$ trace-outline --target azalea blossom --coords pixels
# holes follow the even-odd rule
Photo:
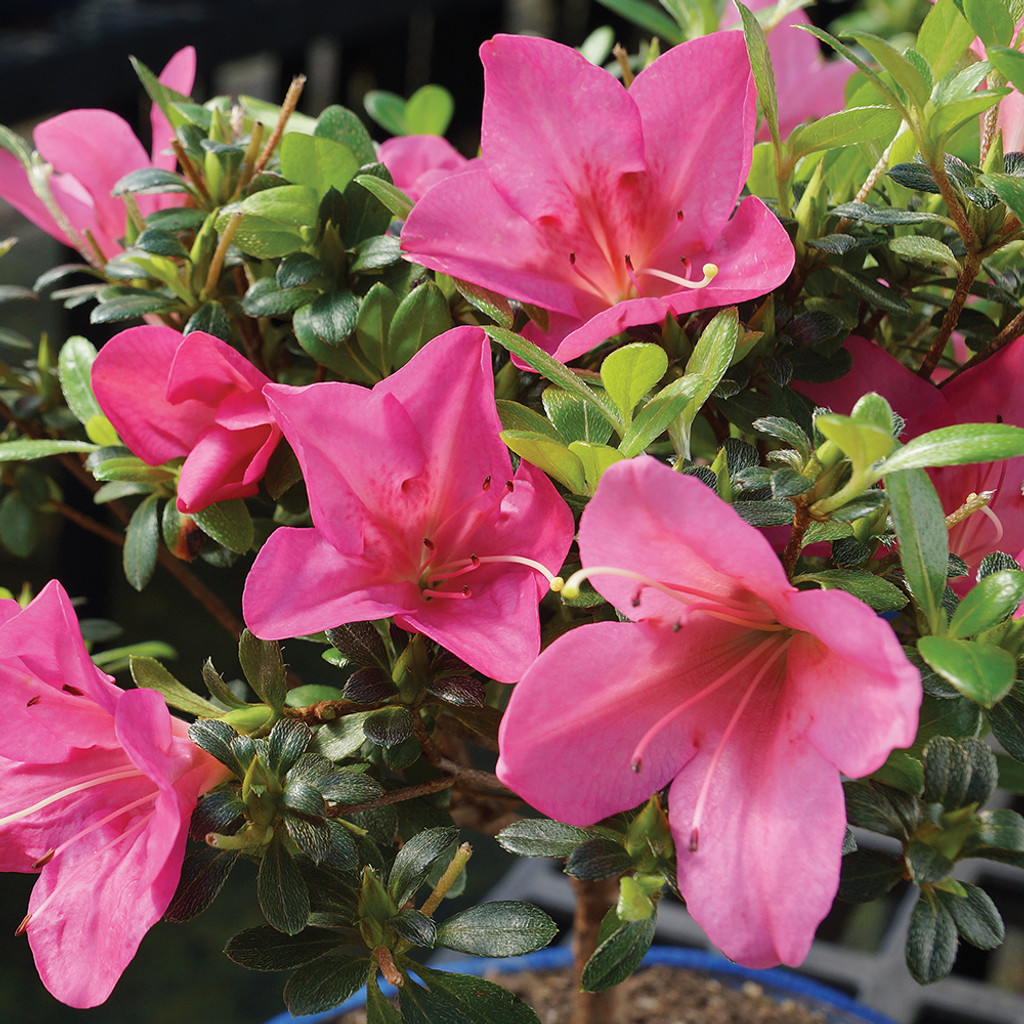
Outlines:
[[[101,349],[92,367],[92,384],[99,405],[133,453],[150,465],[160,465],[170,459],[185,456],[179,479],[177,505],[182,512],[193,513],[219,501],[254,495],[281,434],[261,393],[270,380],[228,344],[199,330],[183,336],[171,327],[150,325],[130,328],[114,336]]]
[[[800,123],[845,109],[845,85],[855,70],[853,66],[842,61],[825,59],[816,38],[797,26],[812,24],[803,8],[791,12],[767,31],[766,38],[775,78],[781,138],[785,139]],[[721,23],[722,28],[738,27],[741,22],[734,6],[729,4]],[[753,12],[776,6],[776,0],[751,0],[745,5]],[[771,136],[764,122],[758,130],[757,141],[769,141]]]
[[[583,568],[564,588],[586,577],[628,621],[585,624],[562,635],[541,654],[513,692],[499,735],[498,777],[542,813],[580,827],[636,806],[665,785],[677,857],[678,884],[692,916],[727,957],[751,967],[801,963],[837,889],[846,819],[840,773],[856,778],[881,767],[892,749],[913,743],[921,694],[920,680],[887,623],[851,595],[838,591],[796,591],[767,541],[701,482],[644,455],[608,468],[582,517],[578,540]]]
[[[485,77],[481,156],[461,172],[435,184],[417,203],[400,234],[409,260],[547,310],[547,324],[529,327],[527,335],[562,361],[570,360],[633,325],[660,323],[667,317],[762,296],[787,279],[795,255],[787,232],[760,199],[750,196],[736,204],[749,170],[756,119],[754,86],[742,34],[724,31],[674,47],[635,77],[629,89],[571,48],[540,38],[500,35],[481,46]]]
[[[70,601],[59,583],[53,581],[23,610],[12,599],[0,602],[0,870],[40,873],[18,932],[27,934],[43,984],[56,998],[76,1008],[92,1007],[104,1001],[135,953],[145,933],[163,915],[177,887],[184,855],[188,822],[199,796],[224,778],[225,768],[187,739],[187,723],[171,716],[155,690],[123,691],[89,660]]]
[[[796,382],[795,388],[812,400],[841,414],[848,414],[862,395],[875,390],[907,421],[901,440],[907,441],[929,431],[962,423],[999,422],[1024,427],[1024,337],[1017,339],[981,363],[964,371],[940,388],[923,379],[886,352],[865,338],[852,336],[844,343],[853,360],[851,370],[838,380],[822,384]],[[928,470],[947,516],[959,513],[963,517],[949,529],[949,549],[963,559],[973,572],[987,554],[999,550],[1015,554],[1024,547],[1024,456],[995,462],[944,467]],[[968,581],[963,579],[953,584],[964,590]]]
[[[524,460],[514,474],[495,405],[489,342],[481,329],[461,326],[434,338],[401,369],[370,390],[353,384],[330,382],[297,388],[271,384],[263,392],[300,463],[308,490],[313,528],[278,528],[261,550],[246,581],[242,607],[247,625],[259,638],[278,639],[305,634],[346,623],[392,617],[399,627],[427,635],[483,673],[502,682],[517,680],[539,651],[538,601],[548,589],[547,577],[561,565],[573,537],[573,515],[545,475]]]
[[[466,168],[470,161],[463,156],[444,138],[433,135],[410,135],[391,138],[380,144],[377,155],[391,175],[395,185],[403,191],[415,202],[434,184]]]
[[[90,263],[102,263],[121,253],[126,224],[124,200],[111,194],[115,184],[127,174],[150,166],[172,171],[177,160],[168,148],[175,135],[165,116],[154,103],[151,114],[152,154],[148,154],[126,121],[114,112],[100,109],[73,109],[41,122],[34,130],[33,139],[38,156],[53,168],[48,183],[55,209],[48,206],[33,188],[26,169],[14,154],[0,149],[0,196],[48,234],[79,251]],[[186,46],[172,57],[158,78],[162,84],[185,95],[191,91],[196,67],[195,48]],[[184,200],[180,194],[154,195],[139,194],[134,198],[142,215],[180,203]]]

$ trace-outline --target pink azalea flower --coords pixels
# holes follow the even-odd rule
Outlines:
[[[89,660],[70,601],[59,583],[53,581],[23,611],[14,600],[0,603],[0,871],[39,872],[19,934],[26,931],[41,979],[53,996],[74,1007],[92,1007],[104,1001],[135,953],[145,933],[163,915],[177,887],[184,855],[188,822],[199,796],[225,778],[225,769],[188,739],[186,723],[170,715],[159,693],[149,690],[123,691]]]
[[[54,169],[49,181],[53,199],[63,221],[59,221],[30,185],[25,168],[12,153],[0,149],[0,196],[48,234],[79,251],[89,262],[98,263],[96,248],[107,261],[122,251],[121,239],[127,226],[124,200],[111,194],[114,185],[127,173],[151,166],[172,170],[177,162],[168,148],[175,134],[161,111],[154,105],[151,114],[153,149],[150,157],[126,121],[115,113],[100,109],[80,109],[67,111],[40,123],[32,134],[38,155]],[[160,74],[160,82],[178,92],[188,94],[192,88],[196,63],[195,49],[187,46],[174,55]],[[180,194],[168,195],[137,195],[136,200],[142,215],[184,202]],[[86,232],[94,239],[95,247],[88,242]]]
[[[537,570],[560,567],[573,537],[573,516],[548,479],[525,461],[513,475],[494,401],[489,341],[479,328],[459,327],[432,340],[405,366],[370,390],[348,383],[319,383],[301,389],[271,384],[264,392],[301,465],[309,494],[313,528],[278,528],[260,552],[246,582],[243,603],[245,621],[255,635],[272,640],[310,633],[344,623],[393,617],[399,627],[427,635],[488,676],[505,682],[518,678],[539,651],[538,602],[549,587]]]
[[[854,336],[844,343],[854,360],[851,370],[839,380],[823,384],[796,383],[797,389],[813,401],[845,415],[863,394],[875,390],[908,422],[901,440],[905,441],[931,430],[962,423],[998,421],[1024,427],[1024,338],[1017,339],[983,362],[963,372],[940,388],[918,376],[889,354],[866,339]],[[987,553],[1000,550],[1013,554],[1024,548],[1024,498],[1021,493],[1024,476],[1024,456],[1003,461],[940,468],[928,471],[947,515],[957,512],[971,496],[992,492],[989,504],[952,527],[949,534],[950,550],[960,556],[973,572]],[[966,589],[968,581],[961,579],[957,587]]]
[[[584,513],[578,539],[585,574],[628,622],[600,622],[571,629],[543,652],[514,690],[499,733],[498,777],[541,812],[581,827],[635,806],[668,785],[669,820],[677,848],[678,883],[690,913],[727,957],[751,967],[800,963],[837,890],[846,817],[840,774],[860,777],[880,767],[892,749],[914,741],[921,690],[918,673],[906,660],[891,629],[865,605],[841,591],[796,591],[767,541],[699,481],[678,474],[648,456],[613,464]]]
[[[97,401],[128,447],[149,465],[159,465],[170,459],[185,456],[178,485],[178,509],[193,514],[215,502],[256,494],[270,457],[281,436],[261,391],[271,381],[224,341],[198,330],[185,336],[166,326],[129,327],[105,343],[93,364],[92,381]]]
[[[462,155],[445,139],[435,135],[412,135],[394,137],[383,142],[378,149],[378,158],[386,167],[391,175],[395,185],[403,191],[415,202],[434,184],[466,168],[470,161]]]
[[[748,197],[735,206],[749,169],[755,125],[755,92],[742,35],[726,31],[674,47],[637,76],[627,91],[615,78],[568,47],[539,38],[499,35],[481,47],[485,79],[481,156],[464,171],[434,185],[415,206],[402,231],[402,247],[412,261],[550,311],[549,331],[531,327],[529,337],[567,362],[632,325],[660,323],[665,317],[757,297],[785,281],[795,257],[788,234],[760,199]]]
[[[855,69],[844,61],[824,59],[817,39],[797,26],[812,24],[803,8],[789,14],[767,32],[766,37],[775,77],[781,135],[784,140],[799,124],[844,109],[846,84]],[[739,26],[740,18],[731,3],[721,23],[722,29]],[[752,12],[776,6],[776,0],[752,0],[746,5]],[[770,134],[763,122],[757,133],[757,141],[770,141]]]

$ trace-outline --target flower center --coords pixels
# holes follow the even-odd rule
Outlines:
[[[669,290],[688,289],[698,290],[708,286],[720,271],[715,264],[707,263],[702,266],[702,278],[696,281],[688,277],[691,269],[690,261],[685,257],[681,259],[680,273],[643,265],[635,266],[630,254],[623,254],[620,264],[604,254],[608,264],[588,271],[579,265],[576,252],[568,253],[571,270],[581,279],[588,290],[610,305],[629,299],[645,297],[645,288],[640,279],[644,274],[668,282],[675,287]],[[601,279],[607,279],[607,283],[602,284]],[[663,288],[655,294],[663,294]]]

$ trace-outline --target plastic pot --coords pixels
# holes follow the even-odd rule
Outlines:
[[[653,946],[644,961],[644,965],[665,965],[716,975],[726,983],[756,982],[770,995],[780,1000],[794,998],[824,1015],[829,1024],[896,1024],[891,1019],[861,1004],[844,994],[786,969],[755,970],[735,964],[716,953],[679,947]],[[502,959],[474,958],[452,960],[432,965],[438,969],[477,976],[493,971],[514,973],[523,971],[565,968],[572,964],[572,952],[567,946],[557,946],[525,956]],[[346,1011],[362,1007],[366,1001],[364,989],[338,1007],[318,1014],[295,1017],[284,1011],[265,1024],[326,1024]],[[381,989],[388,995],[392,990],[387,985]]]

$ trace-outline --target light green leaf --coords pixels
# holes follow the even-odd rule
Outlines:
[[[1024,598],[1024,572],[1016,570],[1002,570],[987,575],[972,588],[957,607],[950,622],[949,635],[955,638],[962,638],[975,635],[989,628],[1017,610]]]
[[[761,108],[774,145],[777,149],[781,146],[780,138],[777,90],[773,66],[765,34],[756,17],[746,6],[736,0],[735,5],[740,15],[748,55]]]
[[[85,338],[77,335],[68,338],[59,352],[58,366],[61,388],[68,406],[82,424],[102,413],[93,393],[91,383],[91,368],[97,354],[95,347]]]
[[[130,661],[130,669],[133,680],[138,687],[155,690],[161,693],[168,705],[190,714],[203,718],[221,718],[225,712],[197,694],[183,684],[156,660],[150,657],[131,656]]]
[[[1011,42],[1014,31],[1014,20],[1004,5],[1000,0],[962,0],[963,13],[968,23],[985,46],[1007,46]]]
[[[892,517],[900,548],[900,558],[910,590],[924,613],[933,632],[944,632],[946,619],[941,605],[946,586],[948,555],[948,537],[942,505],[929,478],[923,470],[913,469],[887,475],[886,484]]]
[[[583,467],[588,493],[594,493],[605,470],[614,463],[622,460],[625,456],[615,448],[602,444],[595,444],[582,441],[573,441],[568,446],[568,450],[577,456]]]
[[[907,596],[890,582],[872,573],[861,570],[825,570],[804,574],[796,578],[794,582],[808,580],[820,583],[824,589],[839,589],[851,594],[879,612],[899,610],[907,604]]]
[[[665,430],[682,414],[706,385],[707,378],[702,375],[688,375],[674,381],[659,391],[642,408],[623,435],[619,448],[624,456],[631,457],[638,454]]]
[[[552,385],[546,388],[542,394],[542,400],[547,417],[566,442],[581,441],[604,445],[612,434],[611,425],[595,408],[577,395]]]
[[[867,32],[851,32],[850,36],[868,51],[874,58],[892,77],[918,108],[923,108],[930,98],[931,84],[922,74],[916,65],[904,57],[884,39]]]
[[[1024,222],[1024,180],[1012,175],[1000,173],[990,173],[979,176],[982,184],[993,191],[1018,219]]]
[[[581,494],[588,493],[584,469],[581,460],[563,444],[552,440],[546,436],[521,431],[503,430],[500,435],[502,439],[511,450],[564,485],[574,493]]]
[[[86,442],[55,440],[31,440],[27,439],[0,443],[0,462],[15,461],[28,461],[66,453],[89,452],[96,450],[98,446]]]
[[[405,105],[404,112],[405,127],[409,134],[443,136],[449,126],[454,110],[454,101],[450,92],[441,86],[434,84],[427,84],[416,90],[409,98]]]
[[[331,187],[342,193],[361,165],[354,153],[346,146],[329,138],[307,135],[293,132],[285,135],[281,142],[280,155],[281,173],[293,184],[311,187],[318,196],[323,197]]]
[[[914,47],[930,65],[935,80],[940,80],[959,62],[975,34],[957,7],[956,0],[938,0],[927,12]]]
[[[908,469],[988,462],[1024,455],[1024,429],[1007,424],[991,423],[957,425],[938,429],[916,437],[887,458],[878,476]]]
[[[956,273],[960,273],[960,264],[949,247],[937,239],[923,235],[906,235],[893,238],[888,243],[888,248],[899,255],[916,262],[950,268]]]
[[[223,232],[232,213],[240,211],[243,215],[232,242],[244,252],[262,259],[273,259],[299,250],[305,243],[305,234],[313,229],[317,222],[319,199],[317,192],[309,186],[297,184],[268,189],[255,193],[234,206],[224,207],[216,222],[216,230]]]
[[[837,414],[818,415],[814,423],[819,432],[838,446],[847,456],[853,464],[855,473],[862,473],[891,452],[897,443],[890,432],[869,423],[858,422],[851,417],[841,416]]]
[[[799,157],[820,150],[829,150],[877,140],[893,138],[901,123],[899,112],[884,104],[853,108],[827,115],[805,126],[795,129],[790,138],[789,145],[795,156]]]
[[[631,422],[633,409],[640,400],[664,376],[668,366],[668,356],[660,346],[644,343],[632,343],[614,351],[607,356],[601,366],[601,378],[607,393],[621,412],[625,423]]]
[[[1013,686],[1016,666],[1012,655],[1001,648],[983,642],[934,636],[929,636],[918,639],[918,650],[927,663],[941,676],[966,697],[985,707],[991,707],[1005,696]]]
[[[1005,47],[991,47],[986,50],[987,58],[994,68],[1008,80],[1019,91],[1024,91],[1024,54],[1018,50]]]

